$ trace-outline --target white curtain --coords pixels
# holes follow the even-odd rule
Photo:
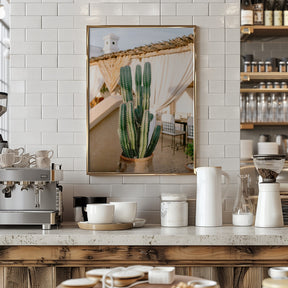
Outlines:
[[[161,110],[180,97],[192,82],[194,78],[194,72],[193,68],[194,66],[193,50],[180,53],[161,55],[153,57],[145,58],[141,60],[137,59],[133,59],[130,65],[132,70],[133,86],[135,92],[134,81],[136,65],[139,64],[142,66],[142,72],[143,74],[144,62],[151,62],[151,71],[152,75],[151,86],[151,90],[150,109],[152,113],[156,113],[157,111]]]
[[[89,86],[90,84],[89,98],[90,102],[96,97],[104,83],[104,79],[102,75],[98,66],[99,65],[90,65],[89,78]]]

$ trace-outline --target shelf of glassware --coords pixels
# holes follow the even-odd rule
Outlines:
[[[283,81],[288,79],[288,72],[242,72],[241,71],[240,76],[242,82],[244,81],[263,80],[283,80]]]
[[[288,34],[288,26],[272,26],[258,25],[252,26],[241,26],[241,40],[244,41],[250,39],[248,38],[257,37],[271,37],[287,36]]]
[[[244,122],[246,123],[240,123],[240,129],[243,130],[251,130],[255,128],[255,126],[288,126],[288,122],[254,122],[252,123],[248,122]]]
[[[280,88],[279,89],[275,88],[267,89],[269,88],[241,88],[240,91],[242,93],[288,93],[288,89]]]

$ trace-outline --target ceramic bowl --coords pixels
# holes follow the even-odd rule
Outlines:
[[[114,222],[117,223],[131,223],[135,221],[137,210],[137,203],[135,202],[111,202],[109,203],[115,206],[114,217]]]

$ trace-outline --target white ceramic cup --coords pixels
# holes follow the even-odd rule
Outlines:
[[[243,159],[252,159],[253,153],[253,140],[240,140],[240,158]]]
[[[16,156],[15,153],[3,153],[5,154],[0,154],[0,164],[2,168],[6,168],[11,167],[16,164],[19,164],[21,162],[22,158],[22,156]]]
[[[115,207],[114,216],[114,222],[117,223],[131,223],[134,221],[135,221],[137,210],[137,202],[110,202],[111,205],[112,203]]]
[[[18,156],[24,155],[23,154],[25,150],[23,147],[21,147],[14,149],[4,147],[1,152],[2,154],[13,153]]]
[[[54,153],[54,151],[52,150],[40,150],[35,153],[36,157],[45,157],[51,159],[53,157]]]
[[[98,224],[110,224],[113,222],[114,214],[114,205],[110,204],[100,204],[95,203],[91,204],[87,204],[86,208],[88,221],[89,223]]]
[[[36,167],[46,169],[46,168],[50,168],[50,158],[46,157],[36,157]]]

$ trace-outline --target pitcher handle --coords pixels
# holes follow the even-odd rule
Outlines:
[[[51,159],[53,157],[54,153],[54,151],[53,150],[49,150],[48,154],[51,154],[47,156],[49,157],[47,158]]]
[[[16,162],[13,163],[13,165],[15,165],[20,164],[22,160],[22,156],[19,156],[20,160]]]
[[[18,152],[18,156],[22,156],[23,155],[25,150],[24,147],[20,147],[16,149],[14,149]]]

